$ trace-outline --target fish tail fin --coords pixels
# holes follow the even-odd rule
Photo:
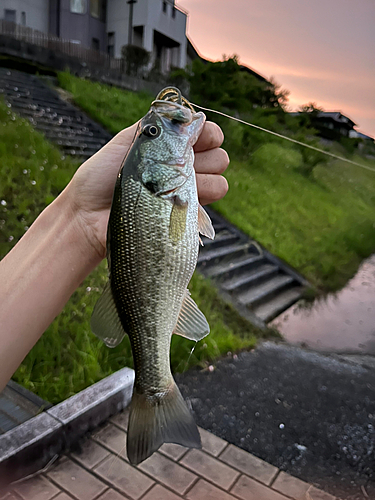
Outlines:
[[[193,448],[201,448],[201,442],[199,432],[196,424],[176,384],[173,381],[173,386],[164,394],[157,397],[155,395],[151,398],[139,393],[134,389],[130,410],[127,440],[127,452],[130,463],[134,465],[138,464],[150,456],[164,443],[174,443]]]

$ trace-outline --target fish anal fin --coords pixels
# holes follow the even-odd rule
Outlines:
[[[206,211],[204,209],[200,204],[198,207],[198,229],[201,234],[211,239],[214,239],[215,235],[215,231],[210,218]]]
[[[186,290],[177,323],[172,333],[180,335],[194,341],[198,341],[208,335],[210,331],[209,325],[204,315],[200,310],[190,295],[190,291]]]
[[[136,465],[148,458],[164,443],[173,443],[192,448],[201,448],[201,442],[198,429],[190,412],[177,386],[174,382],[168,391],[152,397],[138,393],[135,386],[130,409],[127,438],[127,454],[131,464]]]
[[[94,334],[100,339],[109,347],[116,347],[123,339],[126,334],[121,323],[113,297],[109,281],[106,285],[102,294],[95,305],[90,322],[91,328]]]

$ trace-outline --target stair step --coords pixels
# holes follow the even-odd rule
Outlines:
[[[216,237],[212,240],[206,237],[202,237],[202,241],[204,245],[200,250],[203,253],[214,248],[217,248],[232,244],[239,241],[239,236],[229,232],[225,231],[221,231],[214,236]]]
[[[21,113],[26,115],[27,114],[30,121],[33,120],[38,122],[38,126],[45,127],[51,126],[50,127],[61,127],[61,129],[72,128],[77,130],[81,130],[85,129],[88,134],[93,136],[96,131],[94,128],[89,127],[89,123],[75,123],[71,117],[62,116],[48,117],[44,115],[40,116],[36,116],[32,113]],[[103,133],[99,134],[103,136]]]
[[[304,288],[300,286],[296,286],[285,291],[272,298],[271,300],[259,305],[253,309],[253,312],[261,319],[266,323],[271,321],[281,313],[290,307],[301,298]]]
[[[227,258],[232,260],[236,258],[250,253],[254,253],[252,244],[247,243],[242,244],[235,244],[217,248],[210,249],[204,252],[200,252],[198,259],[198,264],[203,264],[204,262],[205,267],[218,263],[218,259]]]
[[[257,267],[250,273],[245,273],[228,280],[221,284],[222,289],[228,292],[234,293],[238,293],[245,290],[254,285],[258,284],[275,275],[279,272],[278,266],[272,264],[266,263],[267,264],[262,264]]]
[[[226,229],[227,231],[228,227],[225,223],[216,223],[213,221],[212,221],[214,228],[217,233],[225,229]]]
[[[53,131],[49,133],[47,131],[43,130],[45,137],[50,140],[59,144],[64,143],[64,144],[68,142],[75,143],[80,143],[88,145],[97,146],[102,146],[108,142],[105,138],[99,138],[78,134],[59,134]],[[39,131],[41,129],[38,127]]]
[[[248,307],[259,303],[265,299],[269,297],[273,296],[278,292],[295,281],[293,277],[289,275],[284,274],[280,274],[263,283],[259,286],[255,286],[246,291],[241,293],[237,296],[237,300],[242,304]]]
[[[19,109],[31,109],[38,112],[43,111],[50,113],[66,114],[70,114],[72,116],[81,116],[81,113],[77,111],[73,111],[68,107],[61,106],[58,102],[56,103],[51,103],[44,99],[36,99],[32,96],[27,98],[19,98],[15,96],[11,96],[7,93],[7,99],[11,104],[12,107]]]
[[[60,107],[40,106],[32,102],[27,103],[15,102],[14,100],[10,103],[11,107],[21,111],[22,113],[31,114],[39,116],[49,116],[54,117],[58,116],[65,117],[75,120],[78,122],[85,122],[87,123],[80,113],[76,112],[74,113],[70,110],[66,108]]]
[[[224,263],[220,263],[208,269],[205,274],[209,277],[223,282],[231,278],[239,275],[249,271],[253,269],[259,265],[264,262],[264,257],[260,255],[248,254],[231,261]]]

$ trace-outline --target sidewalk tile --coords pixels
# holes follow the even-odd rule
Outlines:
[[[20,498],[17,494],[17,498],[14,493],[8,491],[7,493],[1,492],[0,493],[0,500],[19,500]]]
[[[157,481],[171,488],[171,489],[182,496],[189,486],[191,486],[197,477],[176,463],[170,460],[158,453],[154,453],[151,457],[138,466],[142,470],[150,475]]]
[[[281,471],[272,486],[272,488],[286,495],[291,497],[295,500],[306,500],[306,493],[310,486],[309,484],[301,480],[291,476],[285,472]]]
[[[137,499],[143,495],[154,483],[154,482],[137,469],[121,459],[112,455],[110,455],[99,465],[94,469],[96,473],[112,484],[113,484],[122,492],[133,499]]]
[[[278,472],[278,469],[272,465],[267,463],[251,454],[233,445],[229,445],[219,457],[222,461],[246,474],[251,477],[267,485],[269,485]]]
[[[285,496],[273,490],[266,486],[261,484],[254,480],[244,475],[242,475],[234,486],[231,490],[231,494],[235,495],[244,500],[289,500]]]
[[[107,486],[87,471],[69,459],[59,464],[47,474],[48,477],[79,500],[90,500],[94,498],[106,489],[107,489]]]
[[[235,500],[233,496],[217,488],[213,485],[207,482],[202,479],[200,479],[196,485],[192,488],[186,496],[187,500]],[[263,500],[262,498],[257,500]]]
[[[307,500],[336,500],[336,497],[317,488],[311,485],[307,492],[306,499]]]
[[[29,478],[13,486],[13,490],[23,499],[28,500],[49,500],[60,491],[58,488],[49,481],[43,477],[39,475]]]
[[[114,425],[109,423],[104,427],[94,434],[92,435],[92,439],[108,448],[115,454],[127,459],[126,448],[126,433],[118,428]]]
[[[141,499],[144,500],[182,500],[182,497],[178,496],[174,493],[173,493],[162,486],[158,484],[157,484]]]
[[[52,499],[55,500],[73,500],[73,497],[70,496],[63,492],[61,493]]]
[[[239,477],[240,473],[211,456],[199,450],[193,449],[188,452],[188,454],[179,462],[183,465],[204,478],[216,484],[222,488],[228,490],[235,480],[235,479]]]
[[[203,429],[199,428],[202,444],[202,449],[207,452],[217,457],[224,449],[228,445],[227,441],[226,441],[221,438],[216,436],[210,432]]]
[[[111,417],[109,420],[121,428],[125,431],[127,431],[129,415],[129,410],[125,410]]]
[[[160,447],[159,452],[160,452],[166,455],[170,458],[176,461],[178,461],[188,450],[189,449],[185,447],[177,444],[169,443],[165,443]]]
[[[125,497],[119,493],[113,490],[114,489],[108,489],[104,494],[100,496],[97,500],[127,500],[127,497]]]
[[[79,462],[85,467],[91,469],[104,459],[110,452],[101,446],[91,439],[87,439],[80,445],[80,450],[70,454],[73,458]]]

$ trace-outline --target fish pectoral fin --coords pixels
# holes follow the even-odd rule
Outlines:
[[[204,315],[190,296],[190,293],[187,289],[184,298],[177,323],[173,332],[186,338],[191,340],[198,341],[202,339],[210,333],[210,327]]]
[[[186,229],[186,225],[188,204],[187,202],[183,202],[175,195],[170,218],[169,236],[173,243],[176,244],[182,239]]]
[[[206,211],[204,209],[201,205],[199,205],[198,210],[198,229],[201,234],[211,239],[214,239],[215,235],[215,231],[210,218]]]
[[[126,333],[122,326],[117,310],[109,282],[106,285],[102,294],[95,305],[90,322],[91,328],[94,334],[106,344],[107,346],[112,348],[117,346],[123,339]]]

